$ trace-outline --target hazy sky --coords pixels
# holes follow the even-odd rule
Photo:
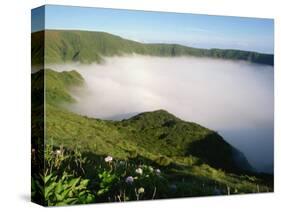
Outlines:
[[[103,9],[99,8],[63,6],[47,5],[45,8],[46,19],[45,24],[45,29],[74,29],[109,32],[126,38],[148,43],[153,42],[176,43],[191,46],[205,48],[226,48],[248,50],[270,53],[274,53],[274,23],[273,19],[248,18],[234,17],[201,15],[178,13],[156,12],[150,12],[131,10]],[[32,25],[32,31],[42,30],[44,25],[38,21],[44,12],[44,7],[33,10],[32,15],[33,20]]]

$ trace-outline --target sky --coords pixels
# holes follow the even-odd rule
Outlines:
[[[150,43],[175,43],[187,46],[202,48],[207,48],[236,49],[261,52],[264,53],[274,53],[274,19],[251,18],[222,16],[217,16],[193,14],[181,13],[159,12],[153,12],[133,10],[107,9],[102,8],[82,7],[47,5],[48,6],[37,8],[32,11],[32,32],[47,29],[70,29],[94,31],[102,31],[114,34],[129,39],[141,42]],[[44,21],[44,13],[45,15],[45,24]]]

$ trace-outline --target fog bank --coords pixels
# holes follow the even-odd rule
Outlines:
[[[70,106],[71,110],[77,113],[103,119],[113,119],[118,120],[130,117],[140,112],[164,109],[186,121],[192,121],[219,132],[227,141],[243,152],[256,169],[269,171],[273,161],[273,126],[274,116],[273,112],[274,100],[274,82],[273,67],[253,64],[245,62],[199,58],[180,57],[176,58],[167,58],[140,56],[118,57],[107,58],[104,64],[81,65],[77,64],[54,65],[50,67],[58,71],[75,69],[81,73],[86,81],[86,87],[73,90],[73,94],[78,102]]]

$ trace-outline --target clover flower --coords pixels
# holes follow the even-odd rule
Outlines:
[[[155,172],[157,175],[160,175],[161,173],[160,169],[156,169]]]
[[[56,154],[59,155],[61,154],[61,150],[56,150]]]
[[[143,187],[140,187],[138,190],[139,195],[140,194],[145,192],[143,191],[145,191]]]
[[[137,168],[135,171],[137,174],[142,175],[143,174],[143,170],[141,168]]]
[[[111,156],[107,156],[104,160],[106,160],[104,161],[108,163],[112,162],[113,158]]]
[[[132,176],[128,176],[125,180],[126,183],[128,184],[132,184],[134,182],[134,178]]]

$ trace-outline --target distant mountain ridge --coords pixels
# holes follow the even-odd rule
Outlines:
[[[44,31],[32,32],[32,65],[41,65],[43,61],[37,58],[44,56],[46,64],[71,62],[92,63],[96,62],[99,63],[103,61],[103,57],[112,56],[120,56],[133,53],[143,55],[166,57],[185,56],[204,57],[248,61],[253,63],[269,65],[274,65],[274,55],[270,54],[266,54],[248,51],[225,49],[206,49],[194,48],[176,44],[165,44],[161,43],[157,44],[152,44],[142,43],[130,40],[105,32],[71,30],[46,30]]]

